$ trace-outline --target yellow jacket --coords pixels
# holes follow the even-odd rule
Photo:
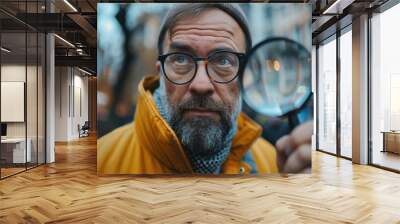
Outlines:
[[[179,140],[172,129],[162,117],[157,109],[152,97],[152,91],[159,86],[159,78],[155,76],[144,78],[140,83],[138,91],[138,99],[134,121],[113,131],[97,140],[97,160],[98,158],[97,169],[99,174],[160,174],[181,173],[188,174],[193,173],[191,165],[181,145]],[[238,129],[232,143],[231,151],[227,159],[222,166],[221,173],[228,174],[253,173],[256,168],[256,172],[261,174],[278,172],[275,149],[270,143],[260,137],[262,128],[243,113],[238,116]]]

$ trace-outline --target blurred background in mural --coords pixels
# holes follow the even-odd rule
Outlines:
[[[98,83],[97,103],[98,123],[97,131],[99,137],[132,120],[135,112],[137,85],[144,76],[157,74],[155,65],[158,53],[156,47],[160,23],[168,8],[174,5],[169,3],[136,3],[128,4],[102,3],[98,6],[98,51],[97,55]],[[303,44],[311,53],[311,6],[307,4],[286,4],[242,3],[240,4],[248,18],[254,45],[267,38],[277,36],[289,38]],[[260,115],[244,104],[243,111],[263,126],[263,137],[274,144],[279,137],[289,132],[288,123],[286,118],[269,117]],[[312,118],[312,98],[307,105],[298,115],[299,121]]]

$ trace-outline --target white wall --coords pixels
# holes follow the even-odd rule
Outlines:
[[[55,141],[68,141],[68,115],[69,117],[68,110],[68,106],[69,108],[68,102],[69,98],[68,94],[69,78],[68,73],[69,69],[66,67],[56,67],[55,70]]]
[[[55,139],[57,141],[70,141],[79,138],[78,128],[78,124],[82,126],[86,120],[88,122],[88,78],[81,72],[78,69],[70,67],[56,67],[56,77],[55,108],[55,122],[56,126]],[[81,107],[81,113],[80,110],[80,105]]]
[[[74,80],[73,84],[74,86],[74,90],[73,95],[74,103],[72,125],[71,135],[75,137],[78,137],[78,127],[77,129],[78,124],[83,125],[85,121],[88,121],[88,78],[85,76],[86,77],[80,76],[84,74],[82,73],[77,73],[80,75],[76,75],[77,70],[75,70]]]

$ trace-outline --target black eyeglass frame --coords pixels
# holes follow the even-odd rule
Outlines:
[[[200,57],[194,56],[191,54],[184,52],[173,52],[158,56],[158,59],[161,63],[161,65],[163,73],[167,80],[177,85],[184,85],[190,83],[194,79],[197,74],[198,66],[198,61],[204,61],[208,62],[208,60],[216,54],[219,53],[231,53],[237,56],[239,63],[239,67],[237,73],[233,78],[227,81],[223,81],[223,82],[215,80],[210,76],[208,69],[208,63],[206,63],[206,71],[209,78],[214,82],[224,84],[231,82],[239,76],[243,70],[246,59],[246,54],[244,53],[236,52],[225,50],[219,50],[221,51],[216,51],[212,53],[206,57]],[[166,75],[165,68],[165,61],[167,57],[175,54],[180,54],[185,55],[191,57],[194,62],[195,62],[195,69],[194,74],[191,78],[191,79],[185,82],[181,83],[177,83],[173,81]]]

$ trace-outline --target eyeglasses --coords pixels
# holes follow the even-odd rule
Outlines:
[[[166,78],[173,83],[179,85],[187,84],[193,80],[198,70],[198,61],[205,61],[206,70],[209,77],[212,81],[219,83],[228,83],[236,78],[242,69],[245,57],[245,53],[232,52],[223,50],[225,51],[215,51],[205,58],[203,57],[196,57],[186,53],[177,52],[161,55],[157,58],[161,63],[163,72]]]

